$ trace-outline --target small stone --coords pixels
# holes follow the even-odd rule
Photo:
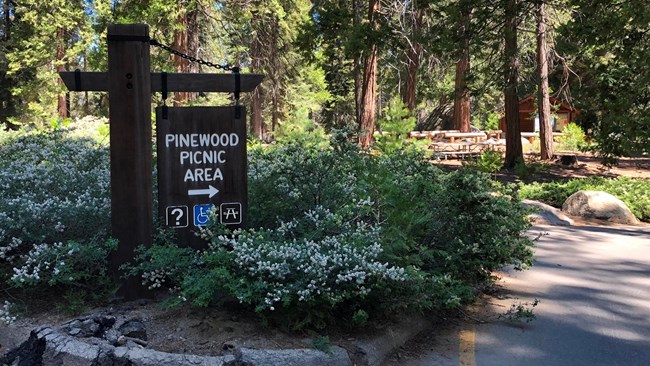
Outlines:
[[[227,326],[223,328],[223,331],[229,333],[230,333],[234,332],[234,328],[229,326]]]
[[[118,328],[118,332],[124,336],[144,340],[146,341],[147,339],[146,327],[142,321],[135,319],[134,320],[130,320],[124,323]]]
[[[99,324],[93,319],[88,319],[82,322],[82,329],[85,337],[86,336],[93,336],[97,334],[99,332],[100,328],[100,324]]]
[[[560,155],[559,158],[561,164],[565,166],[574,166],[578,164],[578,161],[576,156],[574,155]]]
[[[69,335],[73,336],[77,337],[76,336],[80,335],[81,331],[81,329],[79,328],[72,328],[68,333]]]

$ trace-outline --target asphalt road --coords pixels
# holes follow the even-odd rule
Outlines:
[[[501,314],[482,324],[469,321],[461,324],[447,336],[455,342],[430,336],[432,346],[416,358],[397,360],[393,364],[430,366],[451,365],[507,366],[511,365],[580,366],[650,365],[650,226],[587,226],[563,227],[537,226],[532,232],[548,232],[537,242],[535,266],[524,272],[504,271],[501,283],[503,289],[498,298],[489,299],[493,314]],[[516,321],[503,316],[513,304],[532,309],[536,319],[529,323]],[[539,303],[535,308],[531,305],[537,298]]]

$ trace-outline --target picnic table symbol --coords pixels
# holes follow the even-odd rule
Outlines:
[[[233,202],[235,203],[222,203],[220,206],[220,222],[223,224],[230,225],[241,224],[242,220],[242,208],[241,203]]]

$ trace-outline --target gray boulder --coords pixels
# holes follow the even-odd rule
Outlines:
[[[127,337],[135,338],[140,339],[146,341],[147,339],[147,335],[146,328],[144,324],[141,320],[135,319],[127,321],[118,327],[118,332]]]
[[[523,206],[531,208],[534,212],[528,215],[532,219],[535,224],[559,226],[569,226],[573,225],[574,221],[563,213],[561,210],[541,202],[526,199],[521,201]]]
[[[621,200],[606,192],[600,191],[591,191],[586,190],[579,191],[570,196],[563,204],[562,210],[570,215],[588,218],[593,218],[606,220],[613,223],[628,224],[637,225],[639,221],[625,204]]]

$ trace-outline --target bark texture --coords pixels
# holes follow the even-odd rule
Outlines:
[[[540,146],[541,152],[540,156],[541,160],[548,160],[552,159],[554,154],[553,143],[553,134],[550,118],[550,108],[548,78],[548,62],[547,51],[546,28],[546,18],[544,0],[539,0],[537,4],[537,68],[539,81],[538,90],[538,112],[540,128]]]
[[[374,131],[376,114],[377,85],[376,81],[377,77],[377,59],[378,55],[377,46],[374,42],[368,48],[364,61],[361,106],[361,119],[359,127],[359,144],[363,147],[369,146],[372,141]],[[377,30],[379,26],[378,21],[380,6],[379,0],[369,0],[368,19],[373,28]]]
[[[517,93],[519,72],[519,61],[517,36],[518,14],[518,0],[506,0],[505,5],[505,32],[504,36],[505,40],[505,68],[504,66],[505,88],[504,94],[505,100],[506,144],[506,154],[504,164],[504,168],[512,168],[516,165],[517,161],[523,161],[523,154],[521,138],[519,114],[519,101]]]
[[[407,76],[403,101],[407,108],[412,112],[415,110],[417,98],[417,75],[420,64],[420,60],[423,48],[421,43],[415,40],[415,36],[421,31],[424,9],[416,9],[413,14],[412,33],[412,40],[409,48],[407,52]]]
[[[260,139],[264,139],[264,126],[262,116],[262,86],[258,85],[250,94],[251,102],[251,116],[250,127],[252,135],[257,137]],[[262,72],[263,45],[262,42],[258,31],[253,38],[250,48],[251,66],[251,72]],[[261,22],[259,13],[253,15],[252,23],[255,24]]]
[[[454,111],[453,118],[454,124],[454,128],[463,132],[470,132],[470,95],[468,81],[470,66],[470,49],[469,29],[471,17],[471,8],[466,7],[461,10],[461,16],[458,27],[459,43],[458,61],[456,63],[455,86]]]
[[[197,5],[189,7],[182,0],[178,5],[182,9],[176,23],[183,25],[174,34],[173,48],[189,55],[199,58],[198,51],[200,43],[199,37],[198,10]],[[199,72],[199,65],[177,55],[173,55],[173,62],[178,73],[195,73]],[[177,106],[195,100],[199,94],[194,92],[176,92],[174,95],[174,105]]]
[[[56,38],[56,68],[57,72],[65,71],[65,66],[64,59],[65,61],[66,43],[66,32],[64,28],[58,28]],[[64,92],[59,92],[57,99],[57,108],[58,114],[60,118],[69,118],[69,113],[68,94]],[[60,77],[57,79],[57,83],[62,89],[63,82]]]

